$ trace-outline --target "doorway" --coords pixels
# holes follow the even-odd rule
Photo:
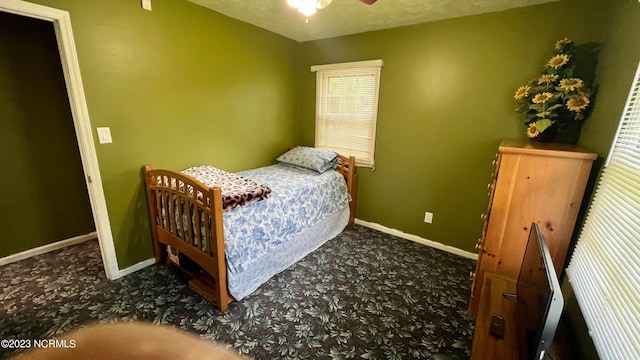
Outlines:
[[[84,175],[101,252],[105,273],[108,279],[115,279],[123,276],[118,266],[104,194],[87,107],[75,46],[71,25],[69,13],[61,10],[17,0],[0,0],[0,11],[52,22],[57,42],[70,107]]]

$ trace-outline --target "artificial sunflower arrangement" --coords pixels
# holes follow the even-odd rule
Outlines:
[[[590,105],[591,92],[582,79],[573,77],[575,65],[572,64],[572,57],[573,43],[568,37],[556,42],[554,54],[545,65],[540,77],[531,81],[525,85],[519,87],[516,91],[514,97],[520,105],[515,111],[523,113],[525,118],[524,123],[527,127],[527,135],[534,139],[542,139],[545,132],[554,134],[564,129],[570,121],[581,121],[585,119],[585,111]]]

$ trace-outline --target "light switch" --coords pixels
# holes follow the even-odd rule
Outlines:
[[[141,0],[142,8],[146,10],[151,11],[152,9],[151,0]]]
[[[109,127],[99,127],[98,129],[97,127],[97,132],[100,145],[101,144],[112,143],[112,139]]]

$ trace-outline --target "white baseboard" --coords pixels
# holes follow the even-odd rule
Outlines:
[[[15,262],[31,257],[42,254],[76,244],[95,239],[97,238],[97,232],[93,232],[85,235],[82,235],[48,244],[32,249],[28,250],[15,254],[0,258],[0,266],[1,266]]]
[[[91,240],[97,239],[97,232],[93,232],[85,235],[82,235],[48,244],[32,249],[27,250],[19,253],[0,258],[0,266],[6,265],[12,263],[38,255],[44,254],[52,251]],[[138,263],[125,269],[118,270],[112,280],[122,277],[149,266],[155,264],[155,257]]]
[[[130,274],[147,267],[155,264],[156,262],[155,258],[151,258],[140,262],[129,267],[128,268],[119,270],[115,278],[111,279],[114,280],[123,277]]]
[[[355,219],[355,224],[361,225],[381,232],[395,236],[428,246],[470,259],[477,260],[479,255],[477,254],[454,247],[420,237],[416,235],[405,233],[399,230],[386,227],[382,225],[358,219]]]

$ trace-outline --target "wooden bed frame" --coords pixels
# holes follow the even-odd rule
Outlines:
[[[155,259],[159,262],[167,261],[167,245],[181,254],[180,264],[174,263],[191,276],[188,286],[213,304],[221,311],[226,311],[229,303],[234,300],[227,288],[227,272],[225,254],[221,189],[217,187],[209,187],[187,175],[169,170],[153,169],[150,165],[143,168]],[[358,177],[354,157],[346,157],[339,155],[336,171],[343,175],[346,181],[348,191],[351,196],[349,225],[353,224],[356,210]],[[177,223],[175,219],[193,219],[193,226],[184,226],[182,220]]]

